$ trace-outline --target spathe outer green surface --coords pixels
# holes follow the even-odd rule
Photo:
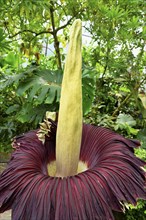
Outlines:
[[[62,177],[74,175],[77,173],[77,170],[79,159],[81,141],[82,131],[82,89],[81,74],[82,62],[81,49],[81,45],[82,25],[81,20],[77,19],[73,24],[71,31],[69,48],[66,60],[63,80],[62,85],[60,105],[58,122],[56,142],[56,158],[57,172],[56,176],[60,176]]]

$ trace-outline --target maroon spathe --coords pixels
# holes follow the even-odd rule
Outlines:
[[[130,140],[105,128],[83,124],[82,142],[80,156],[80,160],[87,163],[88,170],[75,176],[64,178],[50,177],[47,170],[47,165],[50,161],[55,160],[55,129],[51,134],[50,138],[46,137],[45,146],[38,140],[37,131],[31,131],[15,139],[14,146],[16,149],[12,156],[7,168],[0,176],[0,213],[12,208],[12,219],[15,220],[114,220],[112,211],[122,211],[124,201],[135,205],[138,198],[146,199],[145,182],[145,173],[142,168],[146,163],[135,156],[133,148],[138,147],[140,142],[134,140]]]

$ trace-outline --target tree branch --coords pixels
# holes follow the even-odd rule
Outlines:
[[[62,29],[69,25],[74,18],[75,17],[73,17],[69,19],[66,24],[61,26],[56,29],[56,33],[57,32]]]
[[[26,29],[26,30],[19,31],[13,35],[9,36],[9,38],[13,38],[20,34],[27,32],[31,33],[35,35],[35,37],[39,35],[47,33],[52,34],[53,34],[53,32],[48,30],[40,31],[42,32],[36,33],[35,31],[29,30]]]
[[[126,104],[126,103],[132,95],[133,93],[132,91],[131,93],[126,96],[126,97],[121,103],[115,110],[112,115],[112,117],[115,117],[123,105]]]
[[[51,0],[50,4],[51,2],[50,11],[50,16],[52,25],[52,29],[53,29],[52,33],[54,40],[54,46],[56,54],[57,61],[57,65],[59,69],[62,69],[61,60],[61,56],[60,52],[59,43],[57,35],[57,29],[55,29],[54,13],[53,4],[53,3]]]
[[[104,70],[102,76],[102,80],[103,78],[106,73],[108,66],[109,57],[110,49],[108,45],[107,46],[106,59],[106,64],[105,62]]]

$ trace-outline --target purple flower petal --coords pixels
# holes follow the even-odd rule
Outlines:
[[[145,173],[142,168],[146,163],[134,155],[133,149],[139,146],[139,142],[134,140],[130,140],[105,128],[88,125],[83,125],[82,146],[81,144],[80,160],[86,162],[88,166],[88,170],[77,175],[66,178],[60,178],[48,176],[47,164],[55,159],[55,130],[50,138],[46,137],[45,146],[38,140],[37,131],[32,131],[16,138],[13,145],[16,149],[12,156],[7,168],[0,176],[0,213],[12,208],[12,220],[47,220],[88,220],[92,219],[107,220],[114,220],[112,211],[123,211],[123,204],[126,202],[136,205],[137,199],[140,198],[146,199],[145,182]],[[53,130],[56,129],[54,125]]]

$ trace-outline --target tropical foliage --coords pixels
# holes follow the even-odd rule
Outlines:
[[[139,156],[146,160],[146,70],[146,56],[145,39],[146,35],[145,16],[145,1],[141,0],[114,0],[110,1],[104,0],[51,0],[32,1],[24,0],[0,0],[0,104],[0,119],[1,123],[0,130],[0,151],[10,151],[10,146],[11,138],[17,134],[22,133],[37,127],[44,117],[46,110],[51,111],[58,111],[59,105],[62,76],[66,51],[68,46],[69,28],[75,18],[80,18],[83,22],[83,75],[83,97],[84,121],[94,124],[108,127],[130,138],[136,138],[140,140],[142,145],[142,149],[135,151]],[[135,210],[131,206],[126,218],[129,219],[145,219],[145,204],[143,201]],[[138,213],[143,213],[140,217]],[[137,210],[143,210],[139,212]]]

